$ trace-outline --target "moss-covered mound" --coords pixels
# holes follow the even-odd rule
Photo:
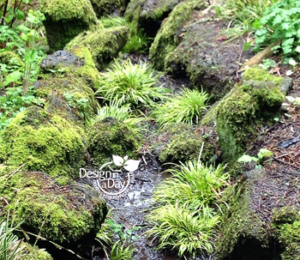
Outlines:
[[[73,49],[75,47],[82,46],[86,46],[90,51],[98,69],[102,69],[106,67],[106,66],[112,59],[116,57],[121,50],[125,45],[128,39],[130,30],[127,26],[120,26],[107,29],[103,29],[102,25],[97,28],[98,29],[88,31],[80,34],[69,43],[66,47],[67,50]]]
[[[155,146],[153,146],[154,152],[158,156],[160,163],[174,163],[185,162],[191,160],[198,160],[201,148],[204,142],[204,145],[201,157],[202,162],[209,163],[213,158],[215,154],[215,150],[214,146],[204,139],[202,135],[196,132],[191,126],[184,124],[171,125],[167,127],[162,129],[157,135],[155,143]]]
[[[153,43],[150,49],[150,58],[154,65],[159,71],[165,69],[165,65],[164,62],[168,54],[173,51],[180,42],[179,35],[184,24],[190,17],[195,8],[200,9],[204,9],[207,3],[203,1],[187,0],[188,1],[184,1],[176,6],[169,16],[163,23],[155,38]]]
[[[37,95],[41,97],[45,97],[47,101],[45,108],[46,108],[48,112],[58,114],[67,119],[75,121],[81,120],[85,121],[94,116],[97,111],[97,103],[94,97],[94,93],[92,89],[88,86],[85,83],[82,79],[73,77],[66,77],[64,78],[51,78],[47,80],[41,80],[34,83],[35,87],[37,91]]]
[[[0,162],[8,166],[14,166],[18,167],[23,164],[25,169],[43,171],[51,175],[67,175],[77,179],[79,169],[84,163],[85,149],[81,136],[82,132],[79,128],[69,123],[57,115],[51,115],[44,110],[38,107],[30,107],[18,114],[5,129],[1,132],[0,139]]]
[[[219,144],[223,152],[223,158],[227,161],[233,161],[242,154],[251,138],[256,137],[255,126],[263,120],[268,120],[272,119],[271,115],[274,115],[278,112],[281,105],[284,100],[284,96],[281,92],[281,88],[282,78],[271,75],[262,69],[255,68],[251,68],[246,71],[243,83],[237,85],[221,100],[216,109],[217,132],[219,140]]]
[[[15,221],[20,224],[23,220],[22,227],[24,230],[36,234],[40,233],[42,237],[46,238],[53,242],[70,247],[83,246],[93,241],[101,225],[105,218],[107,211],[106,205],[100,197],[98,192],[87,185],[80,184],[73,182],[66,186],[62,186],[48,175],[40,172],[21,172],[10,173],[9,175],[1,176],[0,193],[7,203],[3,208],[2,213],[5,216],[10,211],[10,216],[15,217]]]
[[[24,242],[22,243],[21,243],[20,247],[23,248],[18,255],[18,258],[16,259],[23,260],[53,260],[52,256],[47,252],[46,251],[35,246],[31,246],[30,244]]]
[[[87,132],[87,136],[88,150],[91,154],[96,164],[102,164],[108,161],[112,158],[112,155],[125,156],[129,156],[129,158],[135,158],[136,156],[135,152],[137,151],[139,147],[140,137],[135,135],[130,128],[127,127],[125,123],[120,122],[113,118],[107,118],[102,121],[97,122],[86,130]]]
[[[91,54],[88,48],[83,46],[79,47],[76,47],[70,50],[62,50],[55,52],[51,55],[49,55],[42,61],[40,65],[41,69],[41,73],[40,77],[46,79],[56,77],[58,76],[63,77],[70,77],[81,78],[86,82],[84,83],[88,85],[95,90],[99,88],[100,77],[99,73],[96,67]]]
[[[132,22],[139,28],[143,28],[147,35],[154,38],[162,22],[168,15],[178,3],[182,2],[184,0],[131,0],[125,12],[125,16],[128,21]]]
[[[92,6],[89,0],[41,0],[41,10],[45,15],[46,19],[44,23],[46,30],[48,43],[50,47],[53,51],[63,49],[66,44],[72,39],[80,33],[92,27],[97,23],[97,18]]]
[[[90,0],[97,16],[99,18],[106,15],[118,14],[119,15],[125,11],[128,0]]]

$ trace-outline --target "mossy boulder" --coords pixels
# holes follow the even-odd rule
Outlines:
[[[136,158],[136,152],[139,148],[140,142],[140,137],[135,134],[127,125],[114,119],[109,117],[101,121],[97,122],[86,130],[87,132],[87,142],[88,150],[91,154],[94,160],[95,164],[102,164],[108,162],[112,157],[112,155],[117,155],[123,157],[127,155],[130,158]]]
[[[271,120],[279,110],[284,99],[284,95],[281,91],[282,78],[271,75],[263,69],[255,68],[251,68],[245,71],[244,81],[237,85],[221,100],[216,108],[216,112],[217,132],[219,140],[219,144],[223,153],[223,159],[228,162],[234,162],[243,153],[247,146],[247,143],[256,136],[255,127],[265,121]]]
[[[64,78],[53,78],[46,80],[40,80],[34,83],[35,88],[37,91],[37,95],[40,97],[46,98],[47,102],[45,107],[49,113],[57,114],[63,117],[68,120],[72,120],[76,122],[81,121],[86,122],[97,113],[98,104],[94,96],[94,92],[81,78],[69,77]]]
[[[150,49],[150,58],[154,65],[156,69],[161,70],[165,70],[165,64],[164,62],[168,54],[172,52],[177,46],[180,42],[179,36],[184,25],[191,16],[191,15],[195,9],[203,9],[207,6],[205,1],[186,0],[177,5],[174,9],[164,21],[158,32]]]
[[[54,51],[63,49],[66,44],[76,36],[80,33],[91,28],[97,24],[97,18],[92,6],[89,0],[40,0],[41,10],[47,19],[43,22],[46,29],[48,43],[50,47],[50,49]]]
[[[53,176],[58,175],[62,175],[69,176],[73,178],[77,178],[79,169],[84,163],[85,153],[85,147],[82,139],[83,131],[78,127],[68,122],[64,119],[57,115],[49,114],[46,110],[33,106],[19,113],[1,133],[0,138],[0,163],[9,166],[18,167],[24,164],[24,169],[43,171]]]
[[[80,78],[84,80],[86,85],[89,85],[92,89],[97,90],[99,86],[100,76],[92,57],[92,56],[88,48],[83,46],[79,47],[75,47],[70,50],[63,50],[57,51],[43,59],[40,65],[41,71],[40,78],[45,79],[53,78],[58,77],[63,77]]]
[[[236,250],[239,246],[248,245],[249,249],[252,250],[252,256],[256,255],[254,249],[268,247],[270,239],[267,225],[260,217],[258,213],[252,208],[253,186],[253,180],[247,180],[245,181],[241,181],[225,190],[222,197],[222,201],[226,203],[224,207],[224,213],[219,238],[216,244],[216,251],[218,255],[218,259],[224,259],[230,255],[234,255],[239,250]],[[245,256],[243,259],[249,259],[246,255],[250,252],[244,252]],[[236,260],[241,258],[232,258]]]
[[[156,34],[160,27],[162,22],[168,15],[173,9],[177,5],[184,0],[131,0],[127,8],[125,13],[125,17],[129,22],[133,22],[137,28],[141,29],[142,28],[149,37],[155,37]]]
[[[159,131],[156,138],[155,145],[152,146],[154,153],[158,156],[160,163],[176,163],[185,162],[191,160],[198,160],[202,144],[204,144],[204,146],[201,157],[202,162],[207,163],[211,163],[215,154],[215,148],[209,141],[204,139],[202,135],[196,132],[191,126],[183,124],[178,125],[171,125]]]
[[[125,45],[128,39],[130,31],[129,27],[121,26],[105,29],[101,26],[97,26],[97,29],[84,32],[79,35],[70,42],[66,47],[67,51],[68,50],[81,46],[84,46],[88,48],[92,55],[94,61],[96,65],[99,70],[103,69],[107,66],[109,62],[115,58]]]
[[[112,15],[120,15],[125,12],[126,6],[128,2],[128,0],[90,0],[97,16],[99,18],[103,16]]]
[[[2,198],[6,198],[7,204],[3,206],[2,214],[6,215],[8,211],[17,223],[22,223],[21,225],[24,230],[35,234],[39,234],[43,237],[68,248],[76,249],[80,246],[86,249],[92,243],[106,216],[107,212],[106,204],[100,197],[99,193],[89,186],[73,182],[63,187],[47,174],[39,172],[27,171],[17,171],[12,174],[1,176],[0,193]]]

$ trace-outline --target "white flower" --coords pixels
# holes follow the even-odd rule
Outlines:
[[[295,60],[291,59],[290,58],[289,63],[292,67],[293,66],[297,65],[297,62]]]
[[[286,75],[289,76],[293,74],[294,72],[290,70],[288,70],[287,72],[286,70]]]

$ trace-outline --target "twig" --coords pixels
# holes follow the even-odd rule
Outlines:
[[[278,159],[275,157],[274,158],[275,160],[284,164],[290,165],[291,166],[297,169],[298,171],[300,168],[299,167],[284,161],[282,161]]]
[[[201,161],[200,161],[202,154],[204,146],[204,142],[203,142],[201,147],[198,159],[198,163],[200,163],[200,168],[201,166]]]

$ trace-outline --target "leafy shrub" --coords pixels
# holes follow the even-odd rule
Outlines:
[[[206,104],[209,99],[208,94],[202,91],[201,92],[194,90],[184,89],[182,96],[175,96],[174,98],[170,98],[167,102],[157,108],[152,114],[158,123],[162,126],[174,123],[187,123],[191,124],[199,122],[201,117],[204,113],[206,109]]]
[[[134,65],[130,60],[127,60],[122,63],[120,62],[115,62],[108,71],[102,74],[102,79],[99,90],[98,89],[97,94],[102,96],[106,100],[119,105],[128,104],[133,106],[137,106],[141,105],[146,106],[154,106],[154,101],[162,99],[166,90],[165,88],[156,86],[158,77],[159,77],[158,73],[151,69],[150,66],[144,63]]]
[[[260,19],[259,23],[261,28],[256,32],[256,44],[267,43],[273,43],[281,39],[283,44],[273,47],[281,49],[285,55],[290,55],[297,52],[300,52],[300,33],[300,0],[283,0],[269,7],[266,12],[264,16]]]
[[[220,219],[214,214],[212,209],[205,207],[202,208],[198,211],[192,212],[185,206],[177,203],[174,205],[170,204],[156,209],[148,215],[148,219],[151,224],[153,224],[153,227],[147,231],[147,235],[153,237],[153,240],[157,238],[159,244],[158,249],[172,248],[178,251],[179,256],[183,256],[185,254],[191,254],[195,256],[197,251],[211,253],[213,250],[212,239],[214,236],[214,229]],[[175,189],[176,186],[172,188]]]
[[[158,186],[154,194],[154,199],[160,203],[175,203],[175,201],[180,201],[184,204],[190,205],[193,210],[196,210],[200,204],[210,205],[215,202],[220,196],[220,189],[228,184],[229,175],[224,173],[224,168],[220,165],[215,169],[212,167],[205,167],[199,163],[190,161],[177,167],[177,168],[168,170],[172,173],[173,177],[165,180],[162,184]]]

